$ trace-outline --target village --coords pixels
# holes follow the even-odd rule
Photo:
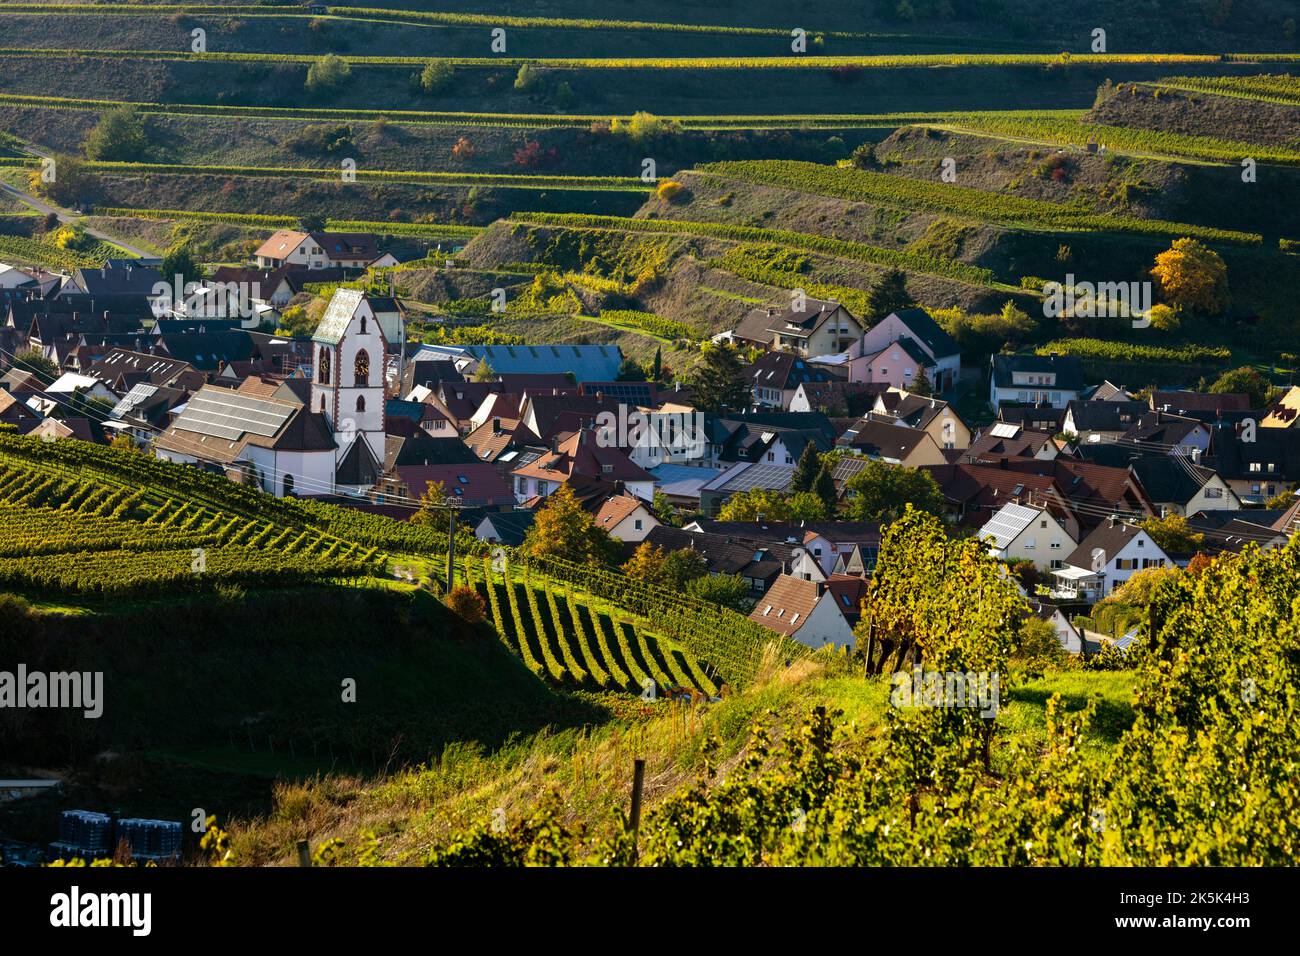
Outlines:
[[[1300,531],[1300,387],[1291,385],[1262,407],[1243,391],[1141,388],[1118,364],[1107,381],[1087,381],[1079,358],[1055,354],[996,354],[978,368],[924,308],[903,306],[871,325],[838,302],[793,293],[788,301],[737,310],[734,327],[703,344],[696,369],[671,376],[626,358],[618,346],[537,341],[526,345],[430,344],[408,335],[406,304],[359,279],[398,262],[371,235],[285,230],[270,235],[245,267],[224,267],[182,291],[155,261],[121,260],[65,273],[0,265],[0,428],[48,440],[110,444],[224,476],[278,498],[309,498],[406,521],[437,507],[489,544],[521,548],[544,508],[569,508],[586,529],[612,543],[608,563],[644,580],[689,588],[811,648],[852,648],[884,527],[911,506],[937,515],[953,539],[977,536],[1003,564],[1067,653],[1086,656],[1110,645],[1123,652],[1138,627],[1100,629],[1088,615],[1142,570],[1179,568],[1251,546],[1268,551]],[[304,288],[332,284],[328,305],[310,336],[276,333],[279,316]],[[956,398],[959,381],[983,380],[976,414]]]

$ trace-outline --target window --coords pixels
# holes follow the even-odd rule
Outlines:
[[[1222,489],[1211,487],[1205,488],[1205,496],[1209,499],[1222,499]]]
[[[768,452],[766,457],[768,462],[775,462],[775,452]]]
[[[1139,548],[1144,547],[1145,542],[1141,539],[1137,539],[1137,545]]]
[[[1042,529],[1046,529],[1047,527],[1047,523],[1046,519],[1042,519],[1044,520],[1040,520],[1040,528]]]
[[[367,321],[365,316],[360,317],[360,334],[364,335],[367,334]]]
[[[1064,562],[1060,559],[1051,559],[1049,567],[1052,570],[1060,569],[1064,567]]]
[[[1257,462],[1250,462],[1248,471],[1252,473],[1257,473],[1262,470],[1261,463]]]
[[[319,404],[319,410],[322,415],[325,411],[325,396],[321,394]]]
[[[1058,539],[1051,542],[1050,547],[1051,550],[1061,550],[1061,543]]]
[[[1032,537],[1026,540],[1025,547],[1027,550],[1031,550],[1036,549],[1036,539]]]
[[[356,402],[356,411],[360,413],[364,413],[366,409],[364,396],[359,395]]]
[[[635,519],[634,524],[634,529],[638,531],[642,530],[643,526],[643,519]]]
[[[331,353],[327,347],[323,346],[319,350],[318,373],[318,382],[322,384],[329,384],[331,380]]]
[[[367,351],[363,349],[357,353],[354,363],[355,387],[368,387],[369,366],[369,359]]]
[[[294,487],[294,477],[290,474],[286,473],[283,478],[283,496],[289,496],[293,493]]]

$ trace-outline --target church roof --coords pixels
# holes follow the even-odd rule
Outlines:
[[[337,289],[332,297],[312,338],[314,342],[336,345],[340,342],[348,326],[358,307],[365,297],[363,291],[348,289]]]

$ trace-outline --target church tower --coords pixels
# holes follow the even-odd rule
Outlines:
[[[336,453],[336,484],[339,491],[355,490],[364,491],[377,480],[384,460],[386,396],[384,374],[387,357],[385,337],[367,296],[359,290],[338,289],[334,294],[313,337],[314,369],[310,411],[325,415],[338,447]]]

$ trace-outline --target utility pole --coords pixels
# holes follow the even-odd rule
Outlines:
[[[455,539],[457,523],[457,509],[453,507],[448,509],[449,522],[448,531],[448,544],[446,570],[447,580],[447,591],[449,594],[454,586],[455,558]]]

